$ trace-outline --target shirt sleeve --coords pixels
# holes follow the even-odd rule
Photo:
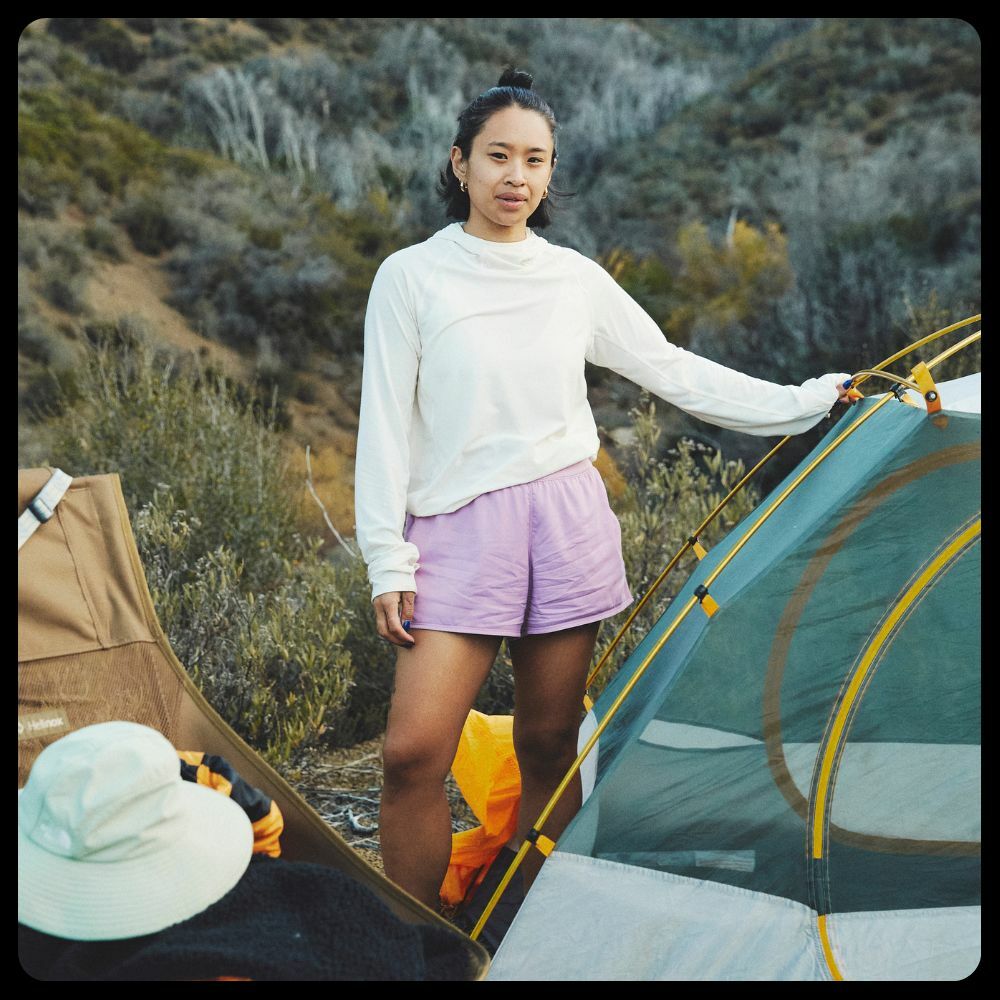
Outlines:
[[[403,539],[410,466],[409,440],[420,353],[420,343],[414,311],[403,270],[392,256],[381,265],[372,284],[365,320],[363,370],[355,471],[356,536],[372,582],[372,599],[385,592],[416,591],[415,577],[419,555],[417,547]]]
[[[851,377],[847,374],[831,374],[808,380],[799,386],[775,384],[737,372],[671,344],[655,322],[599,264],[581,256],[586,268],[581,285],[591,304],[593,323],[586,360],[611,369],[690,414],[714,425],[759,436],[799,434],[813,427],[838,400],[837,383]]]

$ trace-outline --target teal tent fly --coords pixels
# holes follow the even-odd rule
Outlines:
[[[494,958],[488,979],[699,980],[961,979],[976,969],[980,955],[980,449],[979,375],[939,385],[943,408],[937,415],[892,397],[869,397],[846,413],[805,461],[705,558],[655,627],[641,640],[594,707],[599,721],[638,672],[641,676],[599,737],[595,787],[546,862]]]

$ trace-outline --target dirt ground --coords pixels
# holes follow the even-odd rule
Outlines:
[[[378,817],[382,786],[381,750],[383,738],[379,737],[348,748],[315,752],[301,764],[296,779],[291,782],[311,806],[368,862],[380,871],[384,871],[378,837]],[[451,807],[454,833],[480,825],[466,803],[453,778],[450,774],[446,783],[446,791]]]

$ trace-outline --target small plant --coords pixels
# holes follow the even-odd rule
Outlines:
[[[173,213],[160,193],[146,191],[141,193],[133,193],[115,212],[114,219],[124,227],[136,249],[145,254],[156,255],[177,245],[181,238],[181,233]]]
[[[127,242],[119,229],[106,218],[98,216],[83,229],[83,237],[87,247],[103,257],[116,262],[123,260],[127,246]]]
[[[36,276],[34,283],[48,301],[57,307],[73,314],[84,312],[86,283],[92,267],[87,243],[76,230],[60,222],[38,219],[19,219],[18,234],[18,248],[19,262]],[[28,313],[30,283],[23,283],[19,291],[19,308]]]

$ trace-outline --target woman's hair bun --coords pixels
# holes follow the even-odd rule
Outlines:
[[[512,67],[508,67],[503,72],[498,82],[497,86],[502,87],[516,87],[528,90],[532,89],[533,78],[530,74]]]

